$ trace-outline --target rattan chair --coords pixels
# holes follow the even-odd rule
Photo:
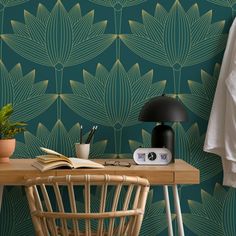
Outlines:
[[[149,183],[147,179],[137,177],[110,175],[82,175],[74,176],[66,175],[68,176],[56,177],[52,176],[48,177],[31,179],[27,180],[26,185],[26,192],[36,235],[45,236],[49,235],[78,236],[91,236],[95,235],[100,236],[134,236],[139,235],[144,213],[147,196],[149,189]]]

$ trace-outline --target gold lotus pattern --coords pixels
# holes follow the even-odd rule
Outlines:
[[[235,17],[236,4],[236,0],[206,0],[209,2],[217,5],[222,7],[231,8],[232,13],[232,17]]]
[[[0,0],[0,34],[4,33],[3,32],[4,19],[5,11],[6,8],[13,7],[17,5],[19,5],[29,1],[30,0]],[[0,59],[2,59],[2,40],[0,40]]]
[[[135,6],[144,2],[148,0],[88,0],[96,4],[106,7],[112,7],[114,10],[114,22],[115,34],[119,35],[120,33],[121,35],[122,23],[123,8],[134,6]],[[116,59],[120,59],[120,40],[118,37],[116,40]]]
[[[32,223],[28,206],[28,204],[24,189],[23,187],[15,187],[13,188],[4,188],[4,198],[2,207],[0,213],[0,235],[3,236],[8,236],[21,235],[19,236],[28,235],[34,235],[34,232],[32,227]]]
[[[1,92],[0,99],[0,107],[8,103],[13,103],[14,113],[11,118],[14,120],[21,120],[28,121],[36,117],[47,110],[55,101],[57,98],[57,94],[45,94],[48,85],[48,81],[41,81],[34,84],[35,78],[35,70],[34,70],[23,76],[21,64],[16,65],[8,72],[5,66],[1,60],[0,62],[1,77],[0,84]]]
[[[39,147],[47,147],[51,149],[55,150],[67,156],[75,156],[75,149],[74,144],[79,142],[80,124],[78,123],[71,127],[69,131],[67,131],[63,123],[59,119],[56,123],[50,132],[43,124],[39,123],[37,128],[36,135],[34,135],[28,131],[24,132],[24,139],[25,143],[17,142],[17,147],[15,153],[14,151],[14,156],[19,158],[26,157],[31,158],[36,156],[42,154]],[[90,155],[92,157],[100,157],[104,154],[107,144],[107,140],[101,140],[97,142],[92,141]],[[88,132],[83,136],[83,141],[88,137]]]
[[[138,114],[143,104],[149,99],[162,94],[165,88],[166,81],[161,81],[152,83],[153,75],[153,71],[149,71],[145,75],[141,76],[139,66],[138,64],[133,65],[127,73],[120,61],[118,60],[112,68],[110,72],[101,64],[98,64],[97,67],[95,77],[86,71],[83,72],[84,84],[76,81],[70,81],[73,94],[63,94],[62,99],[73,111],[91,121],[106,126],[113,127],[114,131],[115,147],[115,154],[121,154],[121,147],[122,131],[124,127],[127,127],[138,123]]]
[[[223,50],[226,42],[227,36],[222,34],[225,22],[221,21],[211,24],[212,18],[212,11],[209,11],[200,17],[198,5],[194,4],[186,13],[178,0],[176,0],[168,14],[163,6],[157,3],[154,16],[143,10],[142,13],[143,24],[130,20],[129,22],[132,34],[126,34],[120,35],[121,41],[135,53],[141,57],[157,65],[172,67],[174,80],[174,94],[180,94],[181,78],[181,74],[182,68],[195,65],[208,60]]]
[[[213,75],[208,74],[208,73],[203,70],[201,70],[201,76],[202,84],[198,82],[190,80],[188,82],[189,87],[191,92],[191,94],[180,94],[179,97],[182,102],[194,113],[202,118],[206,120],[209,118],[210,112],[214,97],[214,95],[218,79],[220,70],[220,65],[216,63],[214,70]]]
[[[40,65],[54,67],[55,71],[56,87],[56,94],[62,94],[63,78],[63,68],[80,64],[90,60],[98,55],[106,49],[114,40],[116,36],[109,34],[104,34],[106,27],[107,21],[104,21],[93,24],[94,15],[94,11],[91,11],[84,16],[82,16],[80,6],[78,3],[67,12],[60,0],[57,2],[50,13],[45,6],[39,3],[36,16],[26,11],[24,13],[25,24],[15,21],[11,21],[14,34],[4,34],[1,36],[4,42],[17,53],[29,60]],[[58,96],[57,117],[59,120],[61,117],[61,103],[60,96]]]
[[[236,0],[216,0],[196,1],[171,0],[167,1],[127,0],[114,0],[64,1],[0,0],[0,106],[9,102],[13,103],[15,111],[13,119],[27,121],[29,130],[17,138],[17,147],[14,154],[15,158],[34,157],[40,154],[39,146],[49,147],[67,155],[74,155],[74,143],[77,142],[81,124],[85,127],[91,127],[94,123],[100,126],[92,143],[91,157],[101,156],[117,158],[117,153],[120,158],[131,157],[134,150],[139,146],[150,147],[153,124],[142,124],[137,121],[140,108],[150,98],[166,93],[178,98],[188,108],[189,122],[174,124],[176,147],[176,155],[201,170],[201,182],[199,186],[180,186],[179,191],[184,216],[185,232],[187,236],[198,235],[236,235],[235,190],[231,188],[224,188],[217,182],[222,181],[222,169],[219,157],[203,152],[204,135],[214,94],[229,28],[235,15]],[[7,187],[4,191],[3,205],[0,214],[0,235],[19,236],[33,235],[33,228],[24,193],[21,188]],[[153,188],[149,194],[141,235],[167,235],[167,229],[163,196],[159,194],[159,188]],[[95,193],[93,200],[93,207],[98,207]],[[84,140],[89,130],[84,129]],[[172,218],[176,226],[175,214]],[[78,206],[84,207],[79,200]],[[199,189],[203,189],[199,197]],[[210,191],[215,184],[215,190]]]
[[[203,190],[201,190],[201,203],[197,202],[199,201],[189,200],[188,202],[190,210],[190,213],[186,213],[183,215],[184,223],[189,229],[197,235],[207,235],[224,236],[235,235],[236,233],[235,221],[236,193],[234,188],[230,188],[228,191],[221,186],[221,185],[217,183],[214,189],[213,195],[210,194]]]

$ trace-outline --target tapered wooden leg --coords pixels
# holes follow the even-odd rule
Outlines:
[[[163,186],[164,195],[166,206],[166,216],[168,227],[168,234],[169,236],[173,236],[173,231],[172,222],[171,215],[170,204],[169,197],[168,186],[166,185]]]
[[[3,196],[4,185],[0,185],[0,211],[1,213],[1,209]]]
[[[173,191],[174,199],[175,209],[176,215],[178,226],[179,235],[182,236],[184,236],[184,230],[182,216],[181,212],[180,203],[178,191],[177,185],[173,185]]]

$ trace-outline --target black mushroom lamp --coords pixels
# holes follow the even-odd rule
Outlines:
[[[179,122],[187,120],[187,113],[184,107],[178,100],[167,96],[163,95],[161,96],[155,97],[146,102],[141,109],[139,116],[139,121],[150,122],[160,122],[161,124],[154,127],[152,131],[151,146],[158,148],[165,148],[169,149],[172,154],[172,162],[174,162],[175,155],[174,148],[174,132],[172,128],[168,125],[164,124],[164,122]]]

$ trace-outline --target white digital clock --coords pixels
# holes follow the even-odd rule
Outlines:
[[[164,148],[139,148],[137,149],[136,149],[133,155],[133,158],[136,163],[140,165],[166,165],[170,163],[172,159],[172,157],[171,153],[168,149]]]

